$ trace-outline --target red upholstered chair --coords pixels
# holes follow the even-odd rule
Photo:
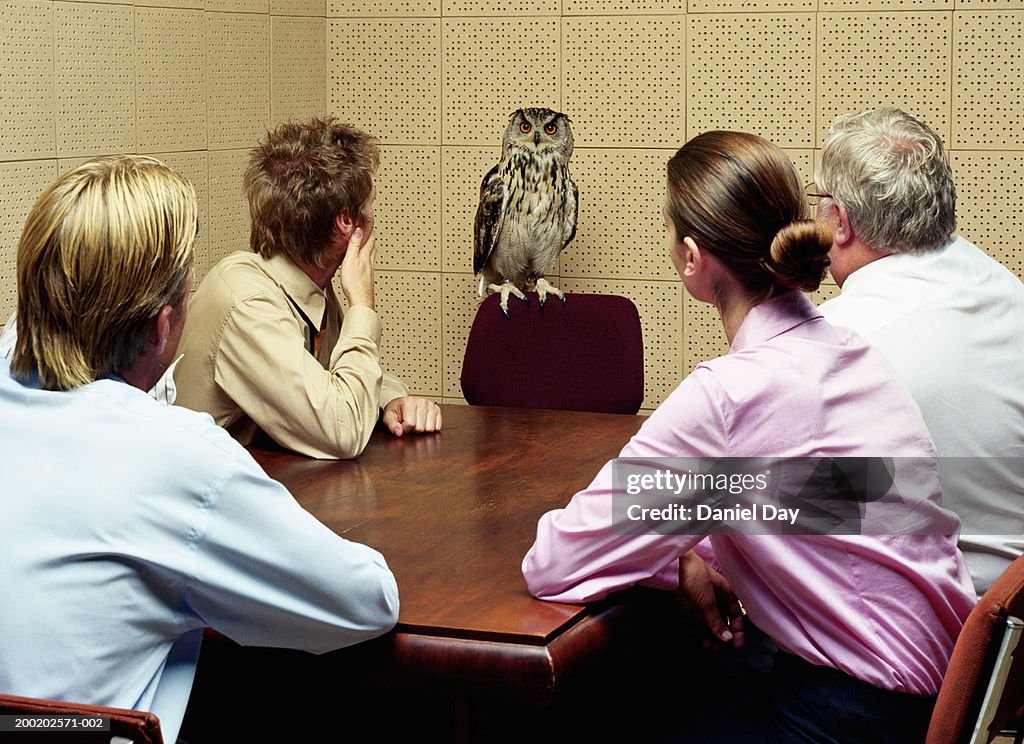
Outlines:
[[[1009,723],[1024,713],[1024,643],[1021,643],[1024,613],[1024,556],[1015,560],[985,593],[968,618],[955,646],[928,729],[926,744],[959,744],[963,742],[990,742]]]
[[[102,731],[86,728],[49,728],[39,731],[18,731],[6,734],[17,744],[110,744],[115,741],[119,744],[163,744],[159,720],[155,714],[147,712],[53,700],[0,694],[0,715],[29,718],[36,716],[101,716],[109,719],[109,729]]]
[[[536,293],[528,293],[529,305],[511,298],[507,319],[499,308],[499,295],[491,295],[480,304],[471,329],[462,367],[461,388],[469,404],[625,413],[636,414],[644,398],[643,340],[637,307],[627,298],[613,295],[567,294],[565,303],[551,296],[541,311]]]

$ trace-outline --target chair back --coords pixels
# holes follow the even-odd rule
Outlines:
[[[644,399],[643,339],[638,311],[630,299],[616,295],[567,294],[565,303],[551,296],[541,309],[536,293],[528,293],[529,305],[511,298],[507,318],[499,307],[499,295],[490,295],[479,306],[469,336],[460,379],[464,396],[469,404],[636,414]]]
[[[947,671],[943,680],[927,733],[926,744],[961,744],[965,742],[990,742],[1010,721],[1024,713],[1024,646],[1021,642],[1024,613],[1024,557],[1019,557],[995,581],[970,614],[955,645]]]
[[[45,719],[53,722],[54,726],[37,726],[33,730],[18,728],[10,734],[12,741],[23,744],[163,744],[159,719],[155,714],[142,711],[37,698],[0,694],[0,715],[9,717],[13,726],[20,717],[26,721]],[[103,717],[110,725],[104,730],[95,729],[90,726],[57,726],[63,716]]]

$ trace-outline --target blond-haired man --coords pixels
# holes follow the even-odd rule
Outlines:
[[[30,212],[17,252],[19,334],[11,364],[0,359],[0,588],[0,691],[148,710],[160,716],[166,742],[175,742],[192,685],[203,627],[212,626],[240,643],[325,652],[385,633],[396,622],[398,601],[394,579],[381,555],[371,548],[344,540],[306,513],[280,484],[268,478],[247,452],[206,415],[156,402],[146,393],[174,357],[192,281],[197,210],[193,186],[162,164],[149,158],[125,157],[89,162],[65,174],[43,192]]]
[[[441,430],[441,409],[431,401],[410,395],[403,384],[380,368],[381,322],[374,308],[373,264],[375,257],[373,176],[380,159],[375,139],[331,118],[278,126],[253,150],[244,180],[251,216],[250,252],[237,252],[219,262],[203,280],[193,299],[182,345],[183,358],[175,372],[179,404],[208,413],[243,444],[250,444],[261,431],[283,446],[303,454],[324,459],[356,457],[363,451],[383,409],[383,423],[393,435]],[[332,284],[336,272],[350,308],[344,314]]]

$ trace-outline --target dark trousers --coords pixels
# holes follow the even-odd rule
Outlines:
[[[717,744],[911,744],[924,741],[935,698],[880,689],[835,669],[813,665],[797,657],[780,651],[776,657],[773,670],[767,674],[732,678],[726,683],[691,697],[685,714],[671,724],[673,730],[655,738],[660,740],[700,744],[713,742]]]
[[[777,656],[773,676],[775,689],[765,740],[772,743],[811,742],[818,744],[840,744],[866,742],[881,744],[905,744],[924,742],[936,695],[917,695],[881,689],[831,668],[812,665],[798,657],[780,652]]]

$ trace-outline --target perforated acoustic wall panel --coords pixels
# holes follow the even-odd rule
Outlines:
[[[209,15],[207,23],[207,47],[209,55],[207,102],[209,122],[209,149],[251,147],[265,132],[269,121],[270,65],[269,17],[264,15],[233,13],[216,13]]]
[[[210,246],[207,268],[211,267],[221,259],[235,251],[249,249],[249,212],[242,188],[242,178],[247,164],[249,153],[247,149],[209,151],[209,180]]]
[[[408,387],[420,395],[440,399],[442,383],[442,358],[439,352],[442,347],[442,294],[440,274],[435,272],[379,271],[376,276],[376,306],[385,322],[381,342],[381,363],[386,370],[403,380]]]
[[[545,106],[558,109],[561,103],[560,86],[560,34],[558,18],[527,18],[443,20],[442,95],[443,142],[447,145],[499,145],[510,113],[525,106]]]
[[[687,90],[687,138],[711,129],[743,130],[761,135],[783,147],[812,147],[815,80],[814,57],[815,16],[807,13],[783,14],[703,14],[690,16],[687,39],[688,61],[686,76]]]
[[[439,144],[441,131],[438,104],[440,93],[440,20],[330,20],[328,51],[330,89],[329,106],[338,116],[373,133],[387,144]]]
[[[377,194],[375,208],[378,249],[377,266],[383,269],[398,268],[408,270],[437,271],[441,259],[440,152],[440,147],[424,148],[391,146],[383,149],[380,169],[375,180]]]
[[[679,83],[685,64],[685,22],[680,16],[641,18],[567,18],[564,22],[564,68],[563,85],[566,109],[575,124],[574,132],[580,146],[623,147],[678,147],[684,128],[684,89]]]
[[[571,170],[581,194],[577,238],[561,255],[561,273],[569,277],[678,280],[668,259],[666,230],[661,211],[665,193],[665,167],[674,150],[621,150],[577,149],[573,157]]]
[[[819,90],[818,147],[827,135],[831,121],[838,115],[884,106],[898,105],[927,122],[948,144],[950,127],[951,13],[921,12],[917,13],[862,13],[840,14],[824,13],[819,15]]]
[[[442,148],[442,270],[446,272],[473,272],[473,231],[481,184],[486,174],[500,161],[501,147],[458,147],[451,146]],[[500,140],[500,134],[495,126],[495,138]]]
[[[134,48],[134,10],[131,6],[55,2],[57,154],[63,158],[95,153],[133,152],[136,147],[135,69],[132,57],[117,51]]]
[[[204,13],[198,10],[137,8],[136,31],[139,62],[136,68],[137,83],[139,151],[148,153],[172,150],[206,150],[205,59],[206,47]]]
[[[0,130],[0,151],[4,160],[27,158],[52,158],[55,154],[55,100],[53,58],[53,2],[21,2],[13,0],[0,5],[0,100],[3,110],[0,114],[4,120]]]
[[[785,148],[805,183],[834,116],[881,105],[900,106],[930,123],[945,139],[957,179],[960,231],[1020,275],[1024,270],[1020,235],[1024,234],[1024,11],[1021,0],[383,0],[128,0],[98,3],[60,0],[8,0],[0,5],[0,175],[3,179],[0,257],[0,324],[14,304],[14,253],[17,236],[33,198],[60,170],[86,158],[119,152],[147,152],[165,159],[195,182],[200,203],[199,274],[225,253],[248,247],[248,213],[240,182],[250,148],[273,124],[328,113],[365,128],[381,140],[383,157],[375,210],[380,240],[378,298],[384,325],[384,362],[421,394],[461,401],[458,379],[466,337],[478,302],[472,268],[473,221],[482,177],[497,162],[508,115],[520,106],[541,105],[561,110],[572,118],[577,148],[570,167],[581,191],[578,234],[555,268],[558,285],[571,291],[607,291],[628,295],[638,303],[647,336],[647,410],[655,407],[693,365],[726,349],[714,309],[687,298],[669,262],[661,216],[665,162],[686,139],[709,129],[740,129],[762,134]],[[838,291],[830,282],[813,296],[818,300]]]
[[[1024,276],[1024,243],[1021,238],[1024,227],[1024,163],[1024,152],[961,151],[953,153],[952,164],[958,188],[958,218],[959,230],[964,237],[979,246],[1019,276]]]
[[[273,122],[305,120],[326,113],[326,90],[324,84],[326,65],[326,18],[289,17],[271,17],[271,117]]]
[[[0,183],[4,184],[0,192],[0,325],[4,325],[15,310],[17,302],[16,279],[16,260],[17,248],[25,217],[39,194],[57,175],[57,163],[53,159],[10,163],[0,163]]]
[[[956,71],[953,107],[954,128],[953,141],[955,146],[987,148],[1024,148],[1024,87],[1020,84],[1024,76],[1024,54],[1020,53],[1024,35],[1024,15],[1020,12],[959,12],[954,15],[954,66]]]

